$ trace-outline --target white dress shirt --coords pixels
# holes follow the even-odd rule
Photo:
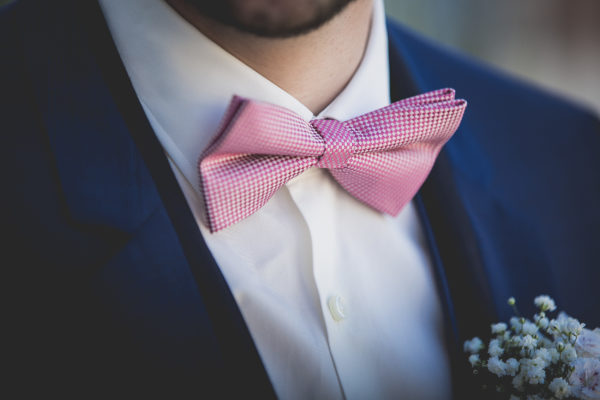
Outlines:
[[[307,120],[315,117],[303,104],[207,38],[161,0],[101,0],[100,4],[134,87],[150,122],[167,155],[204,238],[234,295],[278,396],[284,399],[375,399],[379,398],[442,399],[450,397],[450,372],[444,342],[441,309],[424,236],[413,205],[409,203],[397,217],[382,214],[360,203],[348,194],[322,169],[312,168],[290,181],[260,210],[246,219],[212,235],[206,227],[197,169],[198,158],[213,136],[232,95],[236,94],[288,107]],[[347,86],[319,116],[345,120],[389,104],[389,74],[386,27],[382,0],[376,0],[368,45],[360,66]]]

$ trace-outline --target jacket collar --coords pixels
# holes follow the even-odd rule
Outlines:
[[[463,177],[456,175],[457,169],[447,154],[451,140],[439,155],[431,172],[415,199],[416,204],[428,243],[435,273],[438,292],[442,301],[447,338],[447,346],[451,361],[454,387],[453,385],[454,398],[471,398],[475,394],[468,392],[472,386],[468,383],[470,372],[466,367],[466,359],[462,351],[462,341],[467,337],[482,333],[482,327],[488,327],[495,317],[489,283],[483,267],[484,263],[474,229],[474,223],[470,218],[463,199],[457,192],[456,180]],[[409,33],[390,21],[388,24],[391,79],[390,85],[392,101],[450,85],[442,83],[437,85],[421,75],[422,70],[433,67],[418,53],[407,45],[408,40],[414,40]],[[461,125],[454,137],[464,134],[465,127]],[[478,201],[488,201],[483,190]]]

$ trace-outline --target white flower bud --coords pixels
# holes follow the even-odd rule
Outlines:
[[[473,367],[474,367],[480,362],[480,358],[479,355],[475,354],[471,354],[468,359],[472,366]]]

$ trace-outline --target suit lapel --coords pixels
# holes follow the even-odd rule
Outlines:
[[[556,292],[555,283],[547,268],[552,265],[547,248],[540,241],[539,222],[523,212],[528,208],[519,204],[519,195],[534,197],[535,192],[524,190],[515,166],[532,164],[539,169],[537,164],[522,155],[518,156],[511,151],[519,148],[519,140],[529,139],[527,131],[521,128],[526,122],[541,120],[523,112],[530,104],[524,104],[509,113],[504,105],[497,103],[507,96],[503,91],[505,87],[514,83],[502,77],[484,73],[480,66],[472,64],[449,52],[439,48],[395,25],[390,25],[390,59],[403,65],[406,76],[393,79],[393,89],[401,92],[407,85],[400,80],[411,80],[414,92],[423,92],[443,87],[455,87],[458,95],[470,102],[460,127],[444,148],[420,193],[437,243],[455,309],[457,331],[460,338],[487,333],[489,321],[508,318],[511,311],[505,300],[511,295],[528,304],[535,294]],[[524,89],[517,86],[512,88],[514,94]],[[502,130],[510,130],[511,135],[504,135]],[[532,306],[526,304],[526,311],[532,311]],[[505,179],[505,175],[511,174],[511,179]],[[511,112],[517,114],[515,118],[511,118]],[[505,148],[498,149],[500,142]],[[537,171],[538,178],[544,175]]]
[[[436,280],[436,284],[443,308],[447,347],[450,358],[454,398],[471,398],[478,395],[471,392],[471,386],[468,382],[470,375],[462,350],[462,342],[466,336],[482,334],[482,327],[487,327],[494,317],[490,295],[476,240],[474,240],[473,227],[464,210],[465,205],[457,193],[452,174],[454,168],[449,161],[444,147],[440,154],[432,171],[414,200],[428,244]],[[402,38],[388,27],[391,97],[394,101],[438,88],[427,87],[416,75],[414,70],[418,68],[414,55],[403,46]],[[460,135],[461,127],[455,135]]]
[[[52,23],[52,27],[43,31],[55,32],[56,37],[41,37],[32,32],[28,48],[41,111],[56,161],[59,177],[72,222],[83,229],[102,233],[102,237],[115,243],[110,254],[104,254],[98,264],[99,273],[94,288],[101,292],[111,291],[103,307],[112,302],[121,312],[124,324],[135,330],[142,328],[138,336],[146,339],[151,351],[172,358],[187,353],[184,347],[169,355],[169,346],[178,341],[189,344],[189,353],[198,357],[200,364],[212,360],[214,369],[202,368],[206,378],[226,392],[236,393],[240,391],[262,398],[273,398],[274,393],[251,337],[224,278],[208,249],[176,181],[161,147],[144,114],[118,55],[97,2],[66,1],[60,5],[35,5],[47,8],[47,13],[37,11],[31,15],[44,15],[45,21],[32,21],[32,26]],[[165,323],[172,322],[172,326],[156,327],[160,337],[155,340],[143,332],[149,323],[162,318],[151,311],[162,310]],[[188,304],[180,304],[174,291],[180,290],[180,300],[186,299]],[[133,315],[144,318],[132,322]],[[236,386],[227,385],[228,380],[236,382]]]
[[[465,357],[460,348],[461,341],[474,336],[489,336],[489,323],[509,318],[511,311],[505,302],[509,296],[515,296],[527,314],[533,311],[531,299],[541,293],[557,294],[552,268],[551,248],[544,244],[540,227],[548,224],[548,217],[537,219],[537,210],[526,205],[533,197],[543,204],[543,194],[548,189],[535,181],[546,176],[542,168],[551,165],[548,160],[535,164],[535,151],[531,150],[527,156],[513,152],[522,144],[527,149],[532,136],[523,126],[544,119],[540,116],[526,115],[525,110],[531,110],[531,104],[525,103],[507,110],[506,98],[526,90],[506,79],[493,75],[449,52],[438,48],[391,23],[389,29],[392,96],[395,99],[444,87],[453,87],[470,102],[460,127],[441,152],[428,178],[419,192],[420,212],[432,249],[442,300],[445,292],[450,293],[445,299],[446,313],[455,320],[448,325],[455,328],[454,365],[459,372],[455,380],[461,389],[473,386],[464,381],[469,379]],[[533,173],[519,173],[517,166],[533,169]],[[535,175],[526,185],[519,179],[523,176],[525,181]],[[457,398],[470,398],[466,393]]]
[[[449,322],[454,331],[455,340],[462,340],[465,336],[479,334],[482,326],[487,326],[487,322],[497,318],[487,275],[484,269],[484,257],[481,252],[480,240],[476,230],[476,225],[469,214],[468,203],[465,198],[465,192],[458,192],[461,186],[469,185],[469,201],[486,204],[494,203],[480,183],[485,181],[485,167],[480,169],[475,179],[461,175],[461,167],[453,160],[452,153],[458,151],[452,146],[455,142],[469,136],[468,118],[465,117],[461,126],[440,154],[432,171],[419,193],[417,200],[422,221],[424,222],[429,239],[434,251],[434,259],[440,271],[438,278],[442,293],[448,291],[451,295],[446,302],[445,307],[450,316],[454,315],[454,320]],[[420,71],[427,68],[432,69],[431,65],[423,64],[422,57],[406,45],[408,34],[402,31],[396,25],[389,28],[392,99],[397,99],[443,87],[431,78],[423,77]],[[475,149],[471,152],[482,157],[482,152]],[[469,310],[468,318],[461,317],[465,310]],[[431,73],[438,79],[440,74]],[[486,162],[482,160],[480,165],[485,166]],[[470,112],[467,107],[466,116]]]

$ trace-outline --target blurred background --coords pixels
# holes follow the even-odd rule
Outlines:
[[[442,44],[459,50],[485,62],[561,95],[600,113],[600,0],[384,0],[388,14],[410,28]],[[0,0],[0,5],[10,2],[10,0]]]
[[[385,0],[387,13],[406,26],[437,42],[453,48],[561,95],[600,113],[600,0]]]

